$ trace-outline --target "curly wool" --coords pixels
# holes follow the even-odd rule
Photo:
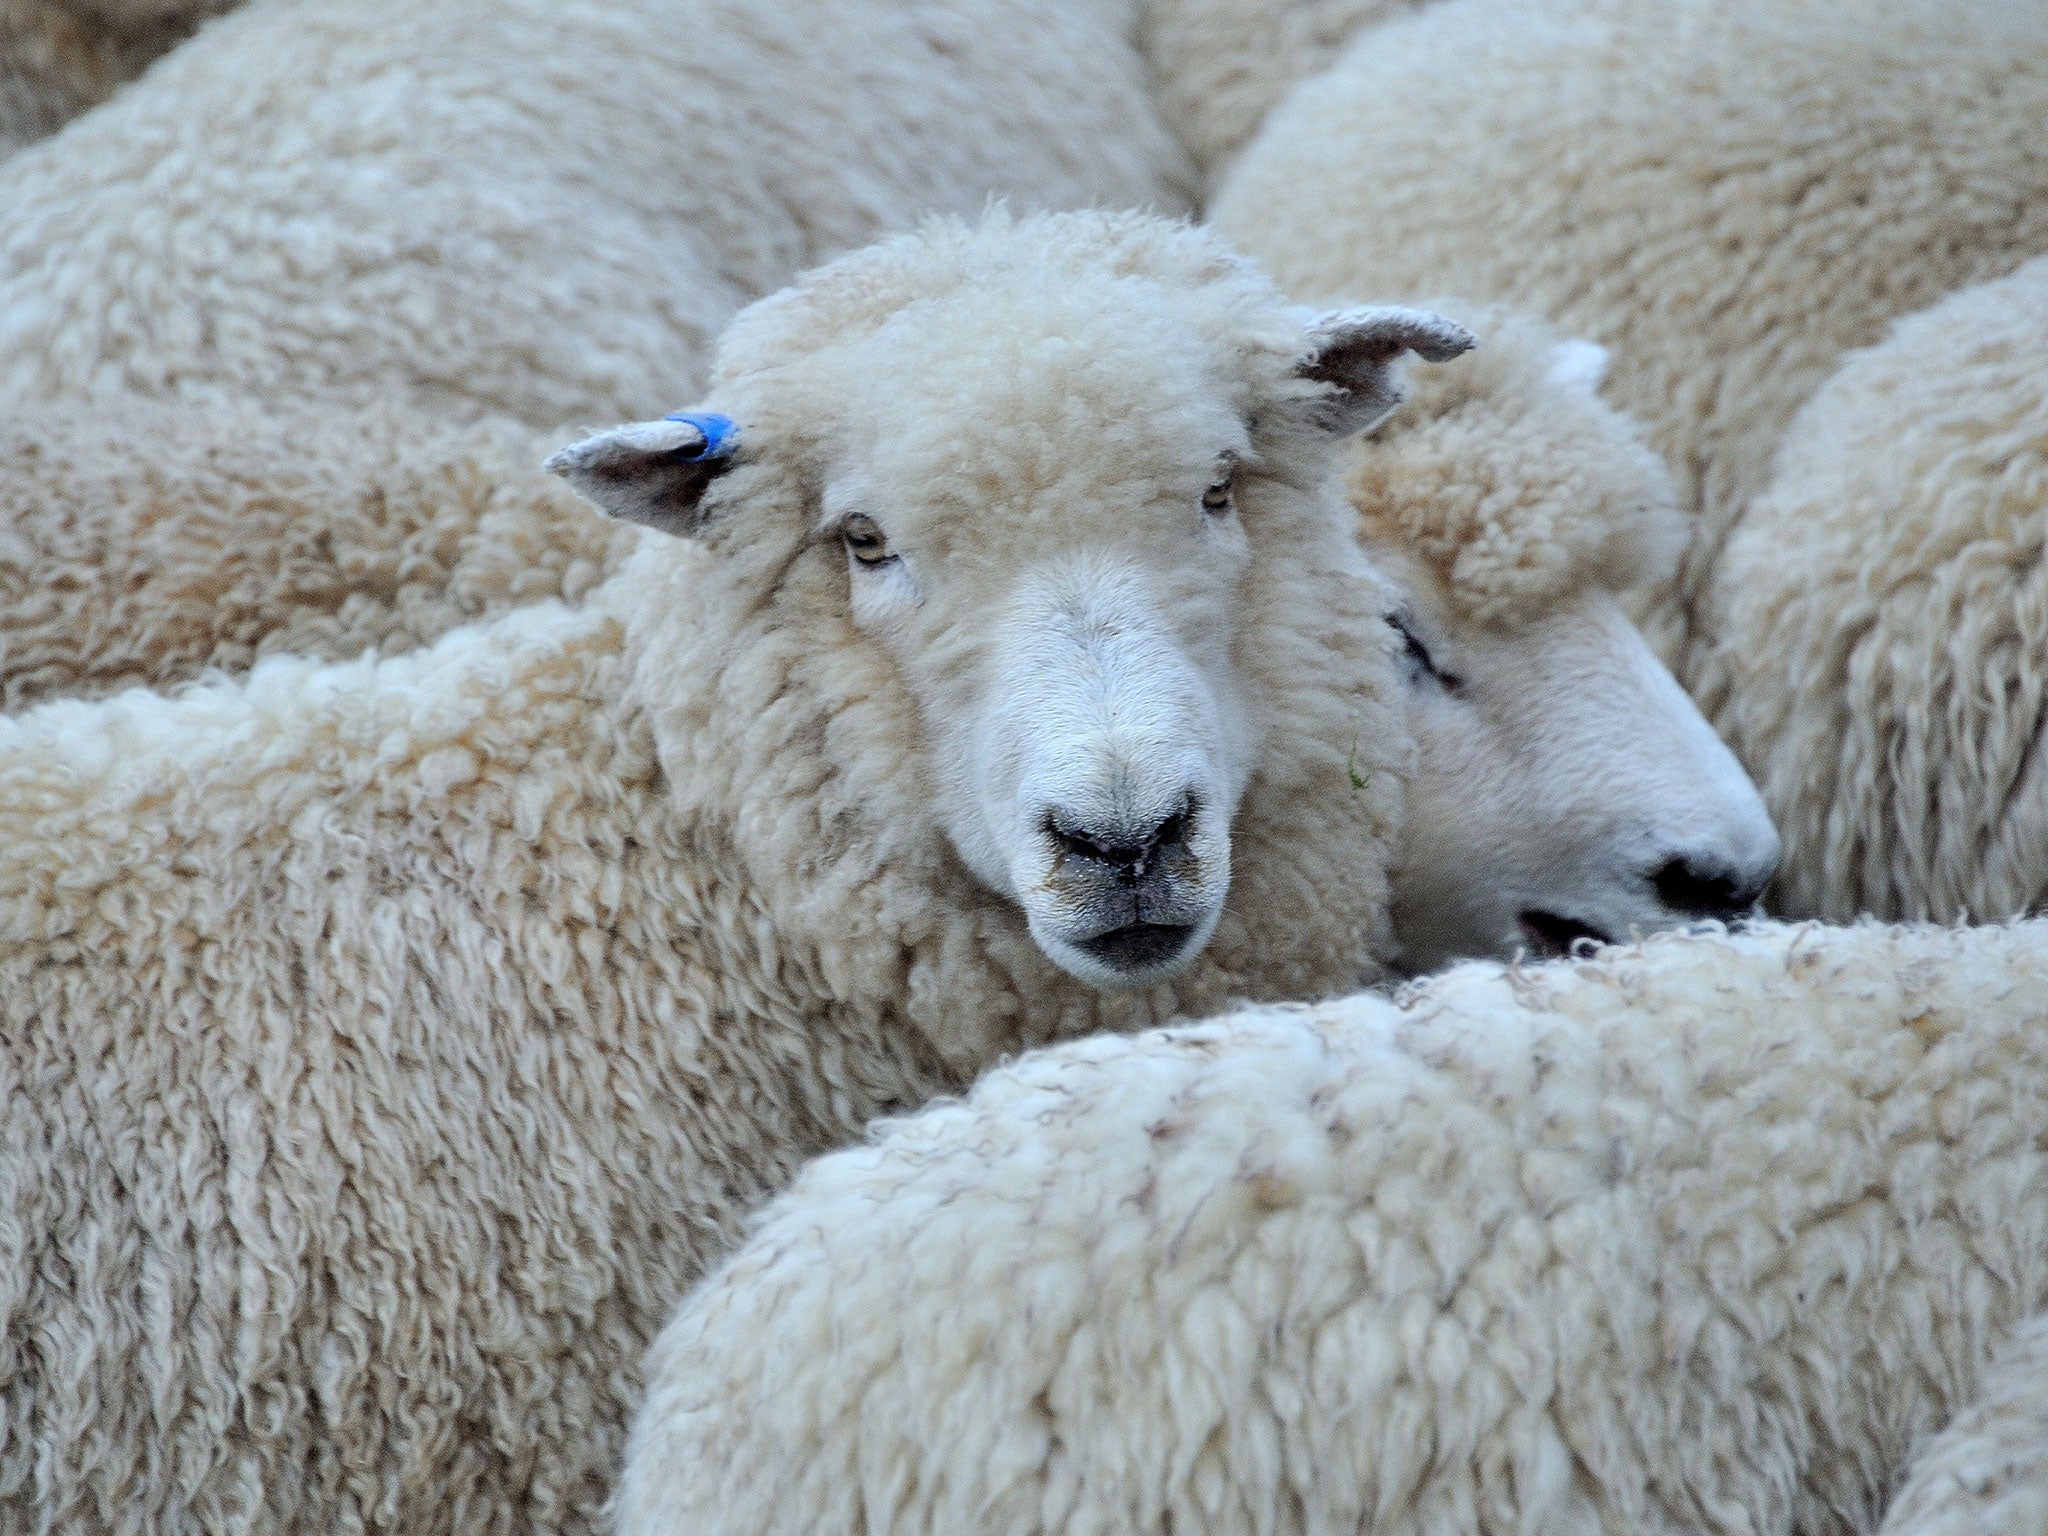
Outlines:
[[[2048,159],[2038,152],[2039,124],[2048,117],[2048,9],[2020,0],[1956,7],[1941,0],[1885,0],[1858,8],[1853,26],[1833,0],[1687,0],[1660,6],[1629,0],[1442,0],[1364,32],[1334,66],[1278,107],[1223,184],[1210,212],[1221,231],[1298,294],[1455,292],[1542,313],[1614,351],[1610,397],[1645,421],[1703,527],[1654,626],[1660,646],[1693,682],[1688,633],[1724,536],[1764,482],[1779,433],[1847,349],[1878,341],[1888,321],[2048,249]]]
[[[1268,113],[1297,83],[1327,69],[1352,37],[1369,25],[1420,4],[1423,0],[1150,0],[1138,0],[1139,45],[1153,73],[1162,118],[1191,155],[1206,184],[1213,187],[1261,125]]]
[[[964,1101],[935,1107],[809,1167],[661,1334],[620,1488],[622,1534],[950,1530],[1641,1532],[1869,1530],[1910,1450],[1972,1394],[1990,1347],[2048,1296],[2048,923],[1973,930],[1767,926],[1736,934],[1664,938],[1533,969],[1467,964],[1401,997],[1244,1012],[1199,1026],[1065,1044],[989,1074]]]
[[[216,669],[237,673],[275,653],[342,661],[374,648],[391,654],[433,641],[454,627],[552,596],[578,602],[638,544],[638,530],[602,517],[537,465],[551,443],[505,424],[455,429],[390,412],[268,411],[253,407],[204,408],[137,400],[108,416],[52,405],[11,414],[0,426],[0,611],[0,708],[12,711],[50,697],[99,698],[133,686],[165,687]]]
[[[1425,566],[1457,615],[1480,625],[1506,625],[1541,618],[1590,588],[1628,594],[1667,578],[1691,534],[1691,519],[1679,511],[1668,471],[1647,445],[1637,424],[1601,401],[1591,387],[1576,387],[1555,377],[1564,337],[1538,318],[1447,301],[1428,306],[1467,325],[1482,343],[1457,369],[1419,371],[1402,411],[1354,450],[1346,484],[1368,545],[1404,552]]]
[[[711,4],[711,0],[629,0],[567,7],[548,0],[277,0],[226,15],[63,135],[0,164],[0,397],[14,403],[149,396],[403,407],[466,420],[501,413],[545,430],[658,415],[701,389],[713,339],[732,312],[817,262],[933,212],[977,213],[992,195],[1033,207],[1185,205],[1186,160],[1156,118],[1123,7],[1002,0]]]
[[[2048,1363],[2048,1316],[2031,1320],[1994,1353],[1972,1401],[1914,1458],[1908,1477],[1886,1514],[1877,1536],[1975,1536],[2048,1530]]]
[[[1791,910],[1827,915],[2001,918],[2048,903],[2048,768],[2040,748],[2048,718],[2048,391],[2037,358],[2048,315],[2048,259],[2037,259],[2006,278],[1970,289],[1898,324],[1887,341],[1849,358],[1788,429],[1773,479],[1731,536],[1712,589],[1715,678],[1708,711],[1755,775],[1785,837],[1781,898]]]
[[[330,665],[272,656],[238,682],[46,705],[0,724],[0,1423],[0,1523],[22,1530],[593,1531],[619,1455],[641,1354],[679,1295],[802,1161],[1038,1042],[1216,1008],[1235,996],[1322,995],[1370,980],[1388,946],[1385,878],[1407,749],[1379,587],[1348,535],[1329,445],[1318,476],[1288,411],[1310,409],[1284,343],[1302,332],[1272,291],[1201,232],[1136,218],[1080,217],[927,232],[831,267],[733,329],[714,398],[761,446],[718,482],[704,545],[654,537],[577,612],[546,602],[399,657]],[[1264,445],[1305,483],[1263,478],[1243,492],[1258,530],[1244,578],[1238,660],[1265,744],[1233,827],[1231,903],[1206,951],[1169,986],[1097,993],[1046,960],[1016,907],[973,882],[927,812],[914,701],[848,615],[845,558],[816,538],[816,481],[852,339],[916,298],[978,290],[1004,293],[1003,327],[1056,299],[1074,341],[1075,375],[1045,410],[1104,416],[1124,317],[1169,305],[1262,410]],[[975,439],[1030,455],[1045,423],[1018,419]],[[997,466],[956,463],[960,500]],[[1344,789],[1351,751],[1370,784]]]

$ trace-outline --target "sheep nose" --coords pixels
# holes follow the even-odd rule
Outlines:
[[[1193,808],[1192,797],[1186,797],[1177,810],[1147,826],[1091,824],[1083,817],[1056,810],[1047,814],[1045,831],[1065,854],[1106,866],[1122,881],[1133,884],[1144,878],[1160,855],[1185,843]]]
[[[1651,874],[1651,882],[1661,902],[1671,910],[1694,918],[1727,920],[1746,914],[1755,906],[1775,869],[1775,859],[1770,866],[1743,872],[1714,857],[1682,854],[1668,859]]]

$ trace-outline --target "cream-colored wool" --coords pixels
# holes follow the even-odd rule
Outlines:
[[[1791,910],[1839,917],[1866,910],[1890,917],[1999,918],[2048,903],[2048,768],[2040,748],[2048,710],[2048,383],[2038,362],[2042,335],[2048,334],[2048,258],[1905,319],[1882,344],[1849,357],[1788,429],[1772,480],[1731,536],[1714,578],[1711,626],[1717,638],[1710,712],[1755,773],[1786,837],[1782,899]]]
[[[965,1101],[935,1107],[807,1168],[660,1335],[620,1487],[622,1535],[932,1531],[1445,1532],[1505,1536],[1869,1531],[1911,1450],[1972,1395],[1990,1349],[2048,1294],[2048,922],[1981,929],[1767,926],[1736,935],[1674,936],[1542,968],[1465,965],[1403,996],[1244,1012],[1201,1025],[1060,1045],[989,1074]]]
[[[735,322],[708,405],[741,422],[738,463],[709,488],[698,538],[655,536],[578,611],[541,603],[399,657],[331,665],[273,656],[239,681],[46,705],[0,724],[0,1520],[24,1530],[591,1530],[615,1469],[642,1351],[688,1282],[733,1239],[744,1211],[870,1119],[961,1088],[996,1057],[1060,1036],[1131,1027],[1249,996],[1323,996],[1370,979],[1388,946],[1385,883],[1407,749],[1382,589],[1353,540],[1325,416],[1347,398],[1297,372],[1324,356],[1266,283],[1202,232],[1125,215],[934,228],[841,261]],[[1207,949],[1169,985],[1102,993],[1072,979],[1034,945],[1016,905],[971,878],[935,821],[922,687],[852,611],[851,564],[820,504],[852,472],[909,476],[922,517],[953,516],[967,552],[927,577],[1000,584],[1072,549],[1125,549],[1233,609],[1228,655],[1258,753],[1232,827],[1230,901]],[[1215,430],[1250,434],[1229,522],[1199,506]],[[929,661],[973,655],[981,632],[951,636]],[[1000,593],[966,593],[984,632]]]
[[[1701,533],[1652,628],[1666,657],[1679,657],[1723,537],[1764,482],[1778,435],[1847,349],[1878,341],[1888,322],[2048,249],[2048,159],[2038,148],[2048,115],[2048,9],[2031,0],[1874,0],[1847,15],[1837,0],[1443,0],[1361,35],[1335,65],[1278,107],[1221,187],[1210,212],[1222,232],[1300,296],[1455,292],[1542,313],[1614,351],[1610,397],[1642,419],[1679,477],[1682,501],[1702,514]]]
[[[1989,1536],[2048,1531],[2048,1389],[2048,1316],[2026,1323],[1992,1355],[1973,1400],[1913,1460],[1909,1475],[1886,1514],[1878,1536]]]
[[[1750,908],[1777,865],[1777,837],[1753,784],[1648,647],[1625,610],[1669,572],[1689,532],[1666,472],[1633,423],[1599,400],[1603,352],[1526,316],[1445,306],[1481,338],[1480,348],[1453,368],[1420,371],[1410,401],[1352,453],[1348,486],[1371,557],[1412,595],[1402,619],[1409,639],[1410,723],[1419,748],[1393,890],[1404,967],[1426,971],[1463,956],[1561,952],[1578,936],[1612,941],[1701,917],[1729,917]]]
[[[1213,185],[1257,130],[1268,112],[1299,82],[1327,68],[1352,37],[1367,26],[1420,4],[1420,0],[1139,0],[1139,44],[1154,74],[1162,117],[1192,155],[1205,180]]]
[[[0,422],[0,613],[0,706],[11,711],[50,697],[101,697],[131,686],[166,687],[212,669],[242,672],[262,656],[285,653],[342,661],[374,648],[389,654],[433,641],[453,627],[552,596],[578,602],[638,544],[638,530],[605,518],[536,466],[552,442],[511,426],[439,427],[386,412],[265,411],[252,407],[197,408],[135,399],[114,414],[82,414],[73,406],[41,406]]]
[[[976,212],[995,194],[1027,207],[1182,205],[1186,160],[1157,119],[1123,5],[992,0],[743,0],[620,0],[597,7],[542,0],[269,0],[218,20],[105,108],[0,166],[0,398],[19,404],[87,395],[115,405],[129,394],[408,407],[466,419],[499,412],[544,430],[658,414],[702,388],[712,340],[733,311],[816,262],[936,211]]]
[[[240,0],[0,0],[0,157],[49,134],[99,102],[183,39],[205,18],[230,8]]]

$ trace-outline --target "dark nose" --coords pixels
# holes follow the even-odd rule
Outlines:
[[[1658,897],[1670,909],[1695,918],[1728,920],[1747,914],[1760,899],[1769,874],[1742,873],[1719,861],[1686,855],[1672,856],[1650,876]]]
[[[1092,826],[1058,811],[1047,814],[1046,831],[1064,853],[1105,866],[1127,884],[1143,879],[1161,855],[1184,844],[1193,810],[1192,800],[1184,800],[1180,808],[1146,828]]]

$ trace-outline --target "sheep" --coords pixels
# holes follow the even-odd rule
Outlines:
[[[1630,625],[1614,594],[1643,589],[1666,571],[1686,533],[1667,474],[1630,423],[1598,400],[1599,351],[1529,318],[1455,305],[1446,310],[1485,340],[1458,368],[1427,371],[1410,400],[1353,452],[1348,487],[1373,564],[1397,575],[1408,727],[1419,740],[1392,883],[1397,966],[1413,973],[1462,955],[1560,952],[1578,937],[1607,939],[1747,908],[1776,862],[1777,838],[1754,787]],[[630,554],[636,529],[601,517],[557,482],[530,473],[533,435],[478,428],[411,434],[405,422],[156,406],[105,421],[47,407],[0,425],[0,455],[25,471],[0,497],[0,704],[166,683],[284,651],[334,659],[428,642],[450,627],[551,595],[577,601]],[[379,444],[409,443],[379,460]]]
[[[100,101],[185,37],[206,17],[229,8],[238,0],[0,0],[0,157],[49,134]]]
[[[502,415],[544,431],[649,416],[697,393],[715,334],[734,311],[820,260],[936,211],[977,212],[992,194],[1043,207],[1185,205],[1192,170],[1151,107],[1131,16],[1107,3],[1039,7],[1020,0],[921,0],[879,8],[861,1],[617,0],[599,8],[532,0],[277,1],[223,15],[102,108],[0,165],[0,398],[16,404],[93,399],[118,412],[131,396],[410,409],[458,422]]]
[[[2048,921],[1976,930],[1762,924],[1738,933],[1672,935],[1537,968],[1470,962],[1394,999],[1248,1009],[1199,1025],[1060,1044],[988,1074],[964,1100],[929,1108],[805,1169],[678,1311],[652,1349],[618,1492],[619,1533],[1172,1531],[1546,1533],[1868,1531],[1909,1451],[1972,1393],[1988,1350],[2048,1296]]]
[[[241,679],[42,706],[0,723],[0,1414],[0,1524],[30,1528],[591,1530],[616,1460],[641,1353],[680,1293],[801,1161],[1037,1042],[1214,1009],[1233,996],[1327,995],[1376,978],[1388,947],[1386,879],[1408,750],[1386,600],[1343,509],[1337,447],[1393,405],[1399,355],[1454,356],[1470,338],[1438,316],[1354,309],[1310,323],[1203,231],[1136,215],[941,223],[840,260],[736,319],[703,410],[595,434],[550,461],[579,492],[655,532],[579,607],[543,601],[388,659],[266,658]]]
[[[2048,714],[2048,391],[2033,358],[2048,315],[2048,259],[2036,259],[2005,278],[1962,291],[1899,324],[1882,344],[1849,356],[1787,429],[1771,483],[1742,516],[1715,571],[1709,608],[1716,690],[1705,698],[1713,717],[1756,773],[1787,840],[1779,897],[1791,911],[1837,917],[1867,910],[1888,918],[1999,918],[2048,903],[2048,772],[2038,752]]]
[[[1654,7],[1631,0],[1440,0],[1360,33],[1336,64],[1278,106],[1220,186],[1209,213],[1224,235],[1297,293],[1451,291],[1538,312],[1614,350],[1612,398],[1643,419],[1703,523],[1671,595],[1649,625],[1661,652],[1699,693],[1697,607],[1729,527],[1763,485],[1778,434],[1846,350],[1879,340],[1888,321],[2048,249],[2048,158],[2038,153],[2039,125],[2048,115],[2048,8],[2022,0],[1954,7],[1943,0],[1879,0],[1846,19],[1835,0],[1688,0]]]
[[[2048,1401],[2044,1401],[2043,1383],[2048,1380],[2048,1316],[2032,1318],[2000,1346],[1984,1369],[1977,1396],[1912,1460],[1910,1472],[1887,1512],[1877,1536],[1968,1536],[2048,1530]]]
[[[1412,597],[1398,614],[1418,753],[1392,886],[1403,969],[1428,971],[1464,955],[1562,954],[1581,938],[1603,943],[1695,918],[1731,918],[1754,905],[1778,863],[1778,838],[1751,782],[1633,625],[1626,609],[1667,575],[1691,529],[1677,510],[1669,475],[1632,423],[1598,399],[1605,351],[1526,317],[1446,302],[1437,306],[1483,339],[1471,358],[1418,379],[1412,399],[1352,455],[1346,484],[1370,555]]]

